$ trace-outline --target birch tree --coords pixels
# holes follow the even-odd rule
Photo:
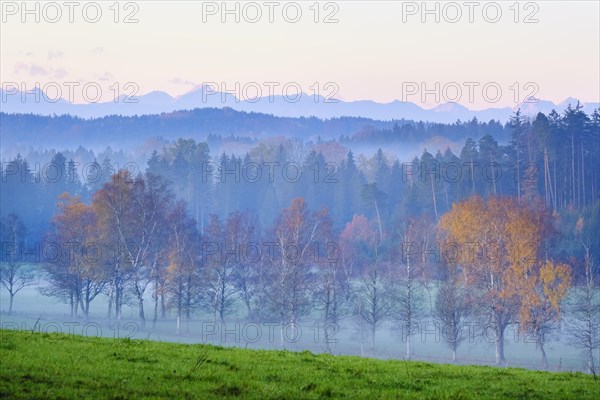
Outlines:
[[[24,288],[30,286],[37,284],[37,279],[32,269],[28,266],[24,257],[24,248],[26,244],[27,229],[24,223],[18,215],[12,213],[0,220],[0,233],[2,240],[2,257],[0,264],[0,281],[9,294],[9,304],[8,315],[12,314],[15,295]]]
[[[159,226],[165,223],[165,213],[174,197],[164,178],[148,173],[134,177],[125,169],[112,176],[112,181],[105,184],[101,190],[94,195],[93,205],[103,221],[104,228],[108,230],[107,236],[114,235],[118,240],[117,244],[119,256],[113,277],[119,279],[123,277],[121,264],[123,264],[128,276],[133,294],[137,302],[139,316],[143,330],[146,320],[144,306],[144,296],[151,279],[153,270],[156,266],[157,259],[153,245],[159,234]]]

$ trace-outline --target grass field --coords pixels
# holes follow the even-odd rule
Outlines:
[[[78,399],[87,398],[137,399],[146,398],[177,398],[200,399],[229,397],[267,399],[347,398],[450,399],[506,399],[600,399],[600,380],[582,373],[554,373],[519,369],[472,366],[460,366],[414,362],[378,360],[348,356],[316,355],[309,352],[240,349],[215,346],[168,343],[127,339],[113,339],[24,331],[0,330],[0,397],[17,399],[50,398]]]

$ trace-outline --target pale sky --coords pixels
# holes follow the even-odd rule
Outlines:
[[[436,23],[434,14],[422,16],[422,2],[380,1],[343,1],[318,3],[319,22],[315,23],[315,1],[274,2],[273,23],[269,22],[269,5],[260,0],[248,6],[245,2],[228,2],[231,9],[238,3],[240,22],[236,23],[234,14],[226,15],[227,21],[222,23],[222,2],[181,1],[177,2],[150,1],[120,2],[117,24],[113,2],[99,2],[102,13],[97,23],[86,22],[82,8],[88,4],[85,16],[92,20],[95,16],[95,5],[79,1],[73,12],[74,23],[69,23],[69,8],[61,1],[56,1],[62,17],[55,24],[48,21],[56,18],[56,7],[39,2],[39,23],[35,22],[36,13],[24,16],[21,1],[3,1],[0,37],[0,81],[21,83],[28,89],[53,82],[62,88],[64,98],[68,97],[68,82],[99,83],[104,100],[110,100],[117,86],[123,94],[125,82],[135,82],[141,95],[158,89],[177,97],[206,82],[224,83],[227,90],[235,91],[237,81],[241,87],[256,81],[265,97],[269,89],[264,82],[279,82],[273,94],[281,94],[283,84],[295,82],[304,92],[312,93],[318,85],[321,95],[328,95],[337,90],[335,97],[345,100],[371,100],[382,102],[404,99],[428,107],[457,98],[456,86],[462,91],[459,103],[474,109],[514,105],[532,91],[536,97],[559,103],[569,96],[588,102],[600,102],[600,1],[521,1],[516,8],[513,1],[476,2],[471,10],[464,1],[438,3],[440,22]],[[421,85],[434,91],[439,81],[438,100],[432,93],[422,101]],[[286,21],[295,17],[296,3],[303,13],[296,24]],[[123,23],[123,19],[133,11],[137,23]],[[250,23],[258,8],[263,14],[258,23]],[[331,13],[338,23],[324,23],[323,19]],[[79,89],[74,89],[75,101],[84,102]],[[497,23],[486,22],[496,18],[496,7],[502,11]],[[463,82],[472,82],[473,98],[469,100],[469,87]],[[450,23],[458,11],[462,13],[457,23]],[[408,92],[414,83],[418,89],[416,95]],[[486,98],[482,89],[487,83],[489,92]],[[524,23],[527,16],[539,22]],[[432,11],[437,2],[427,2]],[[498,86],[502,92],[499,97],[494,93]],[[33,10],[36,2],[29,2],[28,7]],[[469,23],[469,10],[475,22]]]

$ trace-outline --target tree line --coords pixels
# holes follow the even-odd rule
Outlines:
[[[182,138],[151,155],[146,171],[116,168],[109,158],[90,164],[98,180],[81,179],[74,162],[57,153],[50,162],[56,180],[34,173],[21,156],[2,166],[2,282],[10,297],[10,312],[15,294],[38,279],[26,262],[36,243],[53,254],[43,256],[43,293],[69,303],[72,315],[88,315],[91,302],[100,294],[108,295],[108,318],[120,318],[123,304],[137,305],[141,323],[165,318],[170,310],[175,313],[178,333],[198,309],[209,313],[215,321],[225,321],[241,304],[248,318],[294,325],[311,313],[317,313],[331,330],[340,320],[352,320],[363,341],[375,347],[377,330],[390,323],[406,343],[406,358],[412,357],[411,338],[425,319],[433,316],[443,328],[445,340],[455,354],[464,336],[464,322],[475,320],[493,332],[497,363],[504,363],[504,337],[507,326],[515,323],[533,337],[545,364],[545,344],[563,324],[573,327],[570,338],[585,349],[590,370],[594,370],[593,353],[598,347],[598,173],[597,168],[598,112],[590,118],[577,107],[569,107],[563,116],[540,114],[529,122],[517,112],[510,121],[512,141],[503,147],[490,135],[467,140],[458,156],[449,151],[434,155],[426,151],[410,162],[391,161],[381,148],[370,158],[349,151],[338,164],[327,160],[340,149],[332,142],[307,150],[300,140],[288,139],[260,144],[243,156],[228,155],[212,158],[208,144]],[[575,299],[564,318],[564,300],[569,292]],[[152,298],[150,315],[143,299]]]
[[[579,219],[574,229],[587,255],[585,259],[585,278],[575,289],[572,267],[550,258],[548,250],[553,241],[553,218],[541,201],[533,204],[511,197],[469,198],[457,203],[436,222],[426,217],[412,218],[389,229],[359,213],[337,234],[326,208],[311,210],[303,198],[296,198],[280,212],[274,224],[262,230],[255,213],[235,211],[223,219],[212,213],[204,233],[200,233],[184,202],[176,199],[165,178],[147,173],[134,176],[121,169],[94,195],[90,205],[66,193],[60,197],[59,212],[54,216],[43,247],[53,253],[43,252],[41,292],[69,304],[72,315],[88,316],[91,302],[100,294],[108,296],[107,318],[120,319],[124,303],[137,307],[142,330],[150,318],[153,326],[171,311],[175,314],[177,334],[188,328],[195,311],[209,312],[213,321],[226,321],[231,314],[245,307],[247,320],[278,322],[282,341],[285,327],[294,327],[304,318],[317,314],[327,338],[342,320],[352,321],[364,344],[376,345],[376,332],[389,323],[406,344],[405,359],[413,357],[412,339],[426,320],[434,319],[455,359],[459,346],[467,338],[466,325],[476,323],[478,334],[493,338],[497,364],[505,363],[504,348],[506,327],[517,324],[519,331],[534,338],[543,366],[547,367],[545,346],[562,324],[568,326],[572,343],[585,351],[589,369],[594,372],[594,353],[598,348],[600,304],[596,267],[588,254],[590,238],[584,236],[586,220]],[[6,247],[1,277],[12,298],[24,286],[37,283],[26,263],[31,251],[18,235],[23,235],[24,226],[16,215],[2,221],[3,238],[11,238],[12,247]],[[573,298],[565,313],[565,299],[570,292]],[[145,307],[147,298],[152,299],[150,317]]]
[[[412,160],[401,160],[381,149],[370,157],[350,151],[335,140],[315,143],[289,138],[267,140],[240,154],[211,154],[208,144],[191,139],[179,139],[154,152],[148,160],[148,171],[171,180],[176,195],[187,203],[190,212],[202,227],[212,213],[223,217],[240,208],[257,212],[261,223],[267,225],[274,221],[278,210],[286,206],[293,198],[303,196],[309,203],[326,206],[338,230],[357,212],[372,218],[377,212],[384,223],[424,214],[436,219],[451,208],[452,204],[473,195],[490,196],[541,197],[547,206],[562,213],[585,213],[598,202],[600,177],[596,167],[600,145],[600,113],[587,115],[577,106],[567,108],[563,115],[553,112],[548,115],[540,113],[531,121],[517,112],[503,129],[508,142],[498,143],[499,130],[473,120],[463,125],[470,127],[464,131],[476,135],[465,140],[464,145],[456,154],[449,149],[433,154],[426,150]],[[20,156],[2,164],[2,217],[14,212],[21,215],[34,233],[41,237],[53,212],[57,196],[64,192],[79,195],[86,202],[121,167],[133,173],[143,172],[146,166],[121,162],[122,155],[104,151],[103,159],[78,164],[59,152],[42,165],[33,165]],[[389,143],[399,136],[412,124],[389,130]]]

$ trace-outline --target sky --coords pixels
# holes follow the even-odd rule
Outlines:
[[[347,100],[410,101],[428,108],[453,100],[472,109],[514,106],[530,95],[558,103],[571,96],[586,102],[600,102],[600,1],[546,1],[446,2],[367,1],[227,2],[174,1],[96,2],[77,2],[73,9],[64,2],[27,2],[28,14],[20,2],[2,1],[0,33],[0,80],[3,86],[14,83],[29,90],[38,85],[79,103],[98,98],[105,102],[125,93],[144,94],[158,89],[176,97],[208,82],[243,98],[297,91]]]

